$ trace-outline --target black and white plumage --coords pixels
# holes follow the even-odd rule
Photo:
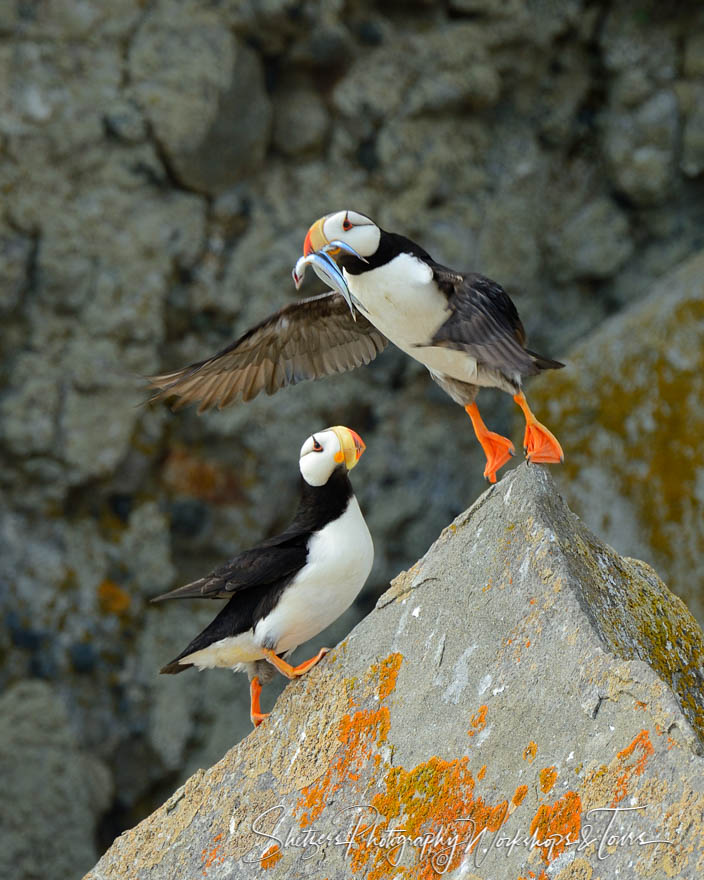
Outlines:
[[[327,294],[286,307],[209,361],[151,379],[160,396],[174,395],[183,403],[199,399],[202,408],[229,403],[239,390],[246,401],[261,389],[271,393],[284,385],[349,369],[372,359],[389,341],[426,366],[434,380],[467,411],[487,457],[486,478],[495,482],[496,472],[514,452],[512,442],[486,429],[474,402],[480,387],[495,387],[513,395],[526,417],[524,444],[530,462],[561,462],[563,453],[555,437],[533,417],[521,389],[523,378],[564,365],[525,348],[525,332],[513,302],[499,284],[482,275],[455,271],[435,262],[423,248],[401,235],[384,231],[364,214],[344,210],[319,219],[309,230],[304,241],[304,256],[324,249],[338,263],[356,311],[356,321],[340,293]],[[354,253],[330,247],[337,242],[345,243]]]
[[[200,669],[222,667],[247,671],[252,685],[252,719],[255,726],[262,717],[259,707],[260,682],[266,683],[275,668],[291,678],[304,673],[326,652],[294,668],[281,659],[323,630],[351,605],[368,577],[373,561],[373,543],[347,474],[366,448],[359,436],[350,429],[338,425],[310,436],[300,452],[301,494],[298,510],[287,530],[243,552],[207,576],[156,598],[154,602],[177,598],[205,598],[230,600],[215,618],[175,659],[161,669],[161,673],[179,673],[192,666]]]

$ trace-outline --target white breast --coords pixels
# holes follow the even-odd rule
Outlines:
[[[314,535],[310,542],[307,563],[285,590],[276,606],[269,615],[258,622],[254,634],[255,641],[261,645],[273,644],[277,653],[289,651],[321,632],[350,606],[366,581],[373,563],[373,542],[357,501],[353,495],[344,514]]]
[[[388,263],[359,275],[351,275],[343,270],[351,293],[367,317],[391,342],[431,370],[467,382],[477,382],[477,361],[464,352],[428,345],[437,330],[450,315],[445,295],[436,287],[430,267],[420,259],[409,254],[400,254]]]

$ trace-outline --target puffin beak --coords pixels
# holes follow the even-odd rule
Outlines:
[[[340,462],[344,461],[348,471],[355,467],[359,459],[366,449],[366,446],[360,436],[354,431],[344,426],[335,426],[327,430],[333,431],[337,436],[340,443],[340,451],[336,455],[336,460]]]
[[[322,217],[315,222],[309,229],[305,237],[303,247],[303,252],[304,256],[308,256],[312,253],[321,250],[325,245],[329,243],[323,232],[323,227],[326,217]]]

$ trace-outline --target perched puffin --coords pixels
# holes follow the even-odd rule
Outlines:
[[[515,453],[512,441],[487,429],[474,402],[480,387],[495,387],[511,394],[525,416],[524,448],[529,462],[555,463],[564,461],[560,442],[533,416],[522,390],[522,378],[564,365],[525,348],[525,333],[516,308],[501,286],[483,275],[455,271],[435,262],[423,248],[402,235],[386,232],[365,215],[347,209],[317,219],[305,237],[301,262],[325,260],[327,268],[323,277],[335,283],[335,266],[341,270],[337,291],[309,298],[282,308],[213,357],[169,374],[151,377],[158,397],[176,395],[179,405],[200,400],[200,411],[214,405],[225,406],[239,393],[246,402],[263,390],[270,394],[287,385],[351,369],[369,362],[390,341],[427,367],[433,380],[467,411],[487,460],[484,475],[493,484],[498,469]],[[294,269],[294,279],[298,285],[301,279]]]
[[[255,728],[266,716],[260,710],[261,687],[271,679],[275,668],[290,679],[303,675],[319,661],[329,649],[323,647],[316,656],[294,667],[282,658],[326,628],[349,607],[365,583],[373,563],[373,542],[347,475],[367,448],[357,433],[345,426],[335,426],[311,435],[301,447],[299,466],[302,477],[300,504],[293,520],[285,532],[241,553],[205,577],[152,599],[156,602],[176,598],[230,599],[216,617],[176,658],[161,669],[160,673],[175,674],[194,666],[200,669],[222,667],[248,672],[250,683],[250,717]]]

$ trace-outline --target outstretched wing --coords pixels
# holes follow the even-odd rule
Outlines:
[[[282,535],[240,554],[205,577],[154,598],[152,601],[157,602],[168,599],[191,598],[230,599],[235,593],[254,587],[263,588],[292,577],[305,565],[307,558],[307,547],[303,537],[293,536],[293,539],[285,540],[287,535]]]
[[[448,298],[450,317],[437,329],[431,344],[465,351],[475,358],[478,364],[509,374],[517,372],[522,375],[537,374],[541,368],[533,354],[524,348],[525,332],[514,304],[500,285],[485,276],[469,273],[465,274],[454,272],[437,264],[432,264],[435,281]]]
[[[370,362],[387,345],[387,339],[359,312],[354,319],[345,300],[338,293],[328,292],[286,306],[260,323],[213,357],[174,372],[151,377],[150,382],[158,391],[152,399],[173,396],[178,398],[175,408],[198,401],[200,413],[215,405],[221,408],[231,402],[239,393],[244,401],[250,400],[262,391],[270,395],[288,385],[347,371]]]

